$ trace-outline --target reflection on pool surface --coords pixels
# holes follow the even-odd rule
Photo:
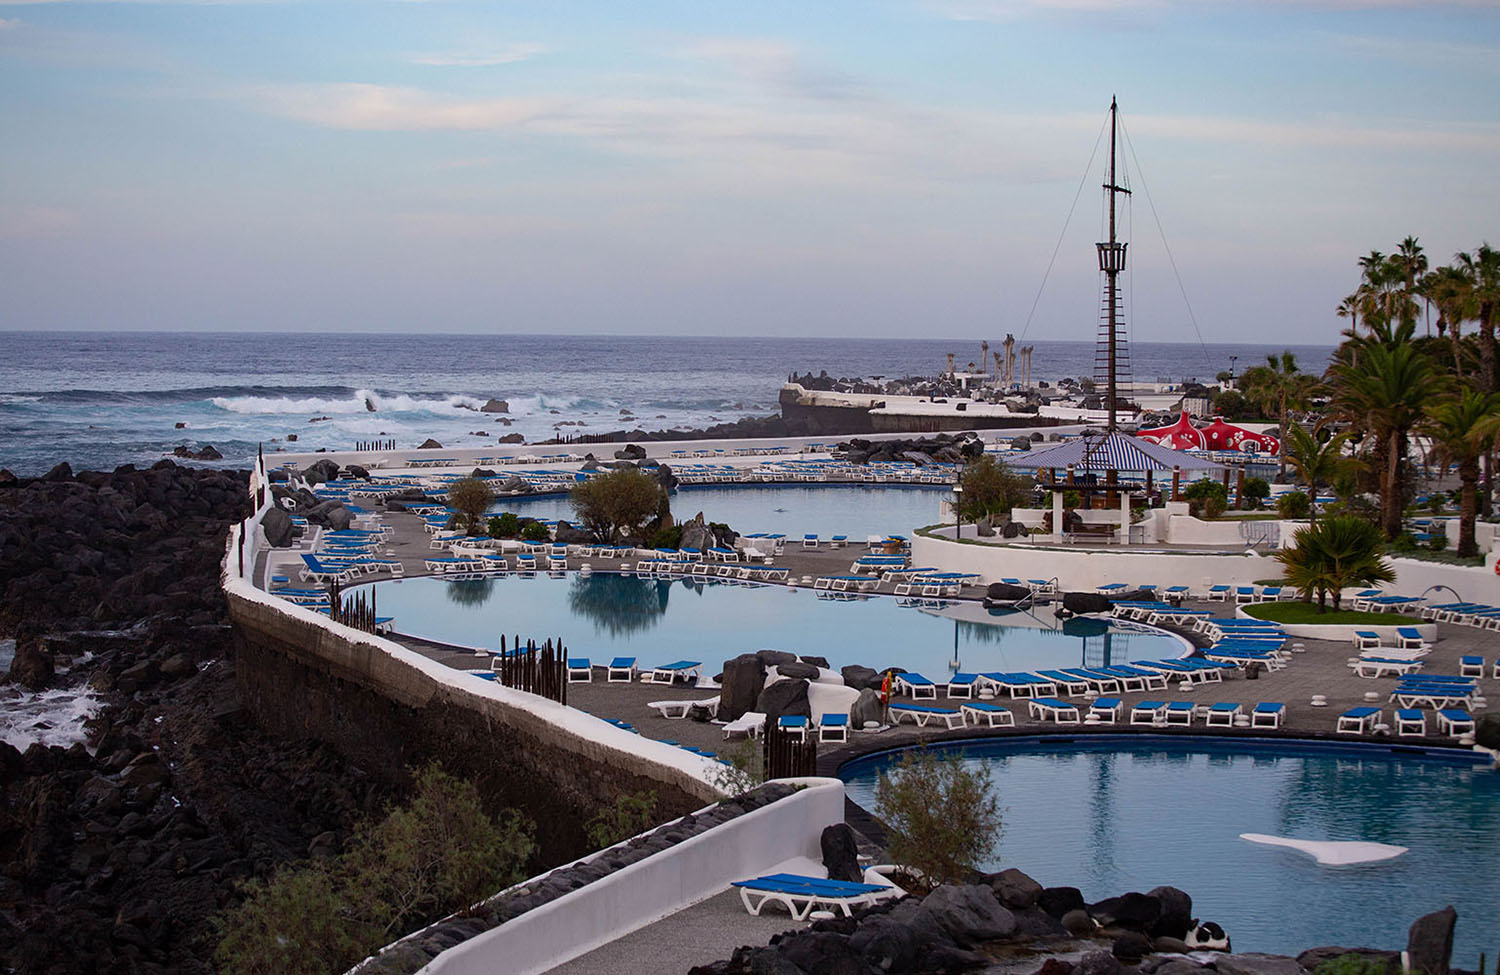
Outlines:
[[[1184,646],[1175,638],[1159,632],[1133,631],[1092,619],[1057,620],[1048,609],[1033,614],[990,612],[973,603],[951,603],[938,610],[909,607],[888,596],[850,601],[824,600],[805,590],[682,579],[672,581],[601,572],[562,578],[504,576],[463,580],[432,578],[387,581],[373,584],[380,615],[393,615],[398,631],[464,646],[497,647],[500,634],[540,639],[559,636],[573,654],[601,661],[614,656],[636,656],[646,665],[684,659],[700,660],[710,668],[739,653],[770,647],[826,657],[832,665],[900,666],[942,680],[956,656],[965,671],[1008,671],[1181,656]]]
[[[1452,903],[1458,912],[1454,965],[1475,968],[1480,950],[1493,953],[1500,908],[1500,773],[1485,767],[1389,754],[1295,746],[1270,748],[1241,743],[1115,740],[1072,745],[968,743],[965,761],[990,763],[1005,817],[999,852],[989,869],[1016,866],[1047,886],[1078,886],[1088,901],[1160,885],[1177,886],[1193,896],[1195,917],[1222,922],[1237,951],[1290,953],[1325,944],[1403,949],[1411,921]],[[1364,840],[1409,847],[1409,852],[1389,861],[1340,867],[1321,866],[1305,854],[1240,840],[1242,832],[1318,840]],[[843,768],[851,798],[873,811],[875,777],[889,758],[873,755]]]
[[[725,523],[739,533],[781,533],[797,539],[810,532],[826,538],[839,533],[862,542],[869,535],[908,534],[915,528],[940,522],[940,502],[953,499],[951,489],[920,486],[831,484],[827,485],[703,487],[683,487],[671,496],[672,515],[680,521],[690,520],[701,510],[709,522]],[[490,509],[495,512],[510,510],[521,516],[549,519],[572,519],[575,514],[566,496],[554,495],[530,499],[504,499]]]

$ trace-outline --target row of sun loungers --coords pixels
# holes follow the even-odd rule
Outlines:
[[[1383,712],[1379,707],[1365,706],[1351,709],[1339,715],[1335,731],[1342,734],[1372,734],[1383,722]],[[1474,734],[1475,720],[1467,710],[1455,707],[1437,708],[1432,714],[1438,735],[1453,737]],[[1398,737],[1426,736],[1427,732],[1427,713],[1419,709],[1403,707],[1394,712],[1395,730]]]

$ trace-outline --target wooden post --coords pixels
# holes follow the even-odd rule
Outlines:
[[[1175,501],[1179,500],[1179,494],[1181,474],[1180,467],[1174,465],[1172,473],[1170,500]]]
[[[1237,468],[1237,472],[1235,496],[1235,502],[1234,507],[1243,508],[1244,502],[1245,469],[1242,465]]]

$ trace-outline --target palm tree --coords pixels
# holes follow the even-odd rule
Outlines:
[[[1281,431],[1286,431],[1288,408],[1301,408],[1314,383],[1313,378],[1299,371],[1294,354],[1289,349],[1278,355],[1267,356],[1267,367],[1257,371],[1259,379],[1257,385],[1246,391],[1262,409],[1268,412],[1274,411]],[[1284,478],[1287,462],[1283,452],[1280,463],[1280,473]]]
[[[1370,338],[1347,343],[1359,346],[1359,356],[1334,363],[1330,368],[1336,409],[1349,424],[1370,432],[1381,461],[1381,523],[1389,538],[1401,532],[1404,462],[1410,430],[1424,418],[1424,407],[1442,390],[1443,378],[1430,358],[1410,344],[1415,324],[1408,322],[1394,328],[1374,326]]]
[[[1429,261],[1416,237],[1408,236],[1398,245],[1398,251],[1389,258],[1390,269],[1404,286],[1402,293],[1404,303],[1414,318],[1416,307],[1415,298],[1421,296],[1417,286],[1420,278],[1428,270]],[[1429,338],[1431,334],[1431,325],[1429,320],[1427,330]]]
[[[1433,451],[1442,463],[1456,462],[1461,483],[1460,532],[1457,554],[1461,556],[1476,555],[1475,524],[1478,508],[1477,489],[1481,459],[1494,447],[1500,434],[1500,393],[1482,392],[1464,385],[1455,393],[1430,406],[1419,430],[1431,439]]]
[[[1288,583],[1298,589],[1304,599],[1310,600],[1316,595],[1320,613],[1326,609],[1326,598],[1331,594],[1335,611],[1339,610],[1343,588],[1394,581],[1395,575],[1392,565],[1380,557],[1381,537],[1379,529],[1355,515],[1336,515],[1297,530],[1293,537],[1294,547],[1280,549],[1275,556],[1283,565]]]
[[[1343,455],[1343,448],[1351,438],[1348,432],[1335,433],[1326,443],[1320,443],[1315,433],[1297,424],[1291,424],[1284,431],[1281,453],[1284,461],[1290,463],[1296,472],[1300,481],[1307,486],[1311,504],[1309,510],[1310,520],[1315,523],[1317,519],[1316,500],[1320,485],[1333,483],[1340,473],[1358,462]]]
[[[1424,276],[1419,286],[1423,298],[1438,309],[1437,328],[1439,336],[1447,334],[1453,349],[1454,371],[1458,378],[1463,379],[1461,331],[1463,321],[1474,317],[1475,313],[1471,305],[1471,292],[1466,274],[1459,268],[1445,265],[1432,270]]]
[[[1496,316],[1500,309],[1500,252],[1484,243],[1472,254],[1466,252],[1455,255],[1455,263],[1468,290],[1468,300],[1480,329],[1481,389],[1488,392],[1497,390],[1496,355]]]
[[[1500,310],[1500,252],[1485,242],[1473,254],[1462,253],[1455,255],[1455,264],[1463,276],[1467,292],[1467,302],[1479,327],[1480,375],[1479,388],[1487,393],[1500,389],[1500,376],[1497,372],[1495,327],[1497,314]],[[1487,516],[1490,512],[1493,484],[1493,455],[1487,451],[1483,459],[1481,507]]]

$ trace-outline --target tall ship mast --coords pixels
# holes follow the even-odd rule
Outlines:
[[[1105,384],[1108,415],[1108,432],[1117,430],[1117,413],[1119,378],[1122,371],[1129,377],[1129,355],[1120,308],[1119,274],[1125,268],[1127,244],[1117,240],[1117,194],[1129,195],[1131,191],[1117,179],[1117,147],[1118,115],[1117,100],[1112,96],[1110,111],[1110,143],[1108,168],[1104,188],[1108,217],[1108,241],[1096,244],[1099,266],[1105,277],[1103,305],[1096,348],[1095,382]]]

